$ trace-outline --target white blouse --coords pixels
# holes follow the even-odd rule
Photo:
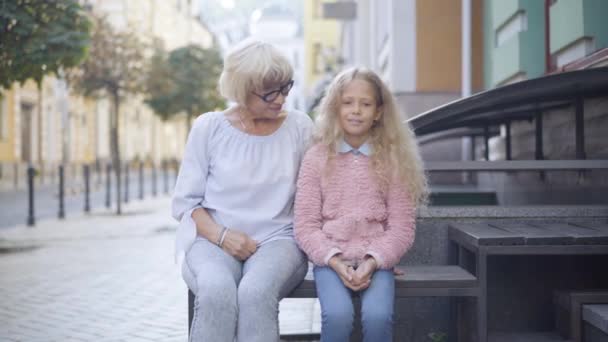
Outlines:
[[[299,166],[311,136],[313,124],[311,119],[304,113],[297,111],[290,111],[279,128],[272,134],[265,136],[250,135],[237,129],[228,121],[223,112],[211,112],[203,114],[196,119],[189,134],[175,187],[172,204],[172,215],[179,223],[176,239],[176,260],[181,264],[183,257],[197,237],[195,224],[191,216],[192,210],[202,207],[206,209],[215,222],[228,228],[246,233],[260,245],[277,239],[293,239],[293,205]]]

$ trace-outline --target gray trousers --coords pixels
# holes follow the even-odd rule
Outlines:
[[[303,279],[307,271],[308,264],[305,256],[293,240],[278,240],[261,245],[252,256],[243,262],[226,253],[216,245],[202,239],[197,239],[187,254],[182,269],[183,278],[190,289],[195,295],[194,314],[190,335],[190,341],[205,342],[209,341],[218,342],[250,341],[270,342],[279,341],[278,317],[279,301],[298,285]]]

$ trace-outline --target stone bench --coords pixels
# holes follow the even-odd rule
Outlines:
[[[589,305],[583,305],[582,313],[582,317],[584,324],[583,334],[585,342],[608,342],[608,304],[591,304]]]
[[[422,266],[399,266],[406,273],[395,277],[395,295],[396,299],[409,297],[478,297],[478,283],[476,277],[460,266],[450,265],[426,265]],[[311,266],[303,282],[286,297],[290,298],[316,298],[317,295]],[[191,325],[193,313],[194,295],[190,290],[188,295],[189,309],[189,326]],[[452,315],[456,315],[456,310],[451,310]],[[452,322],[455,322],[456,317],[451,317]]]
[[[608,290],[581,290],[577,291],[556,291],[554,294],[554,300],[556,316],[556,326],[561,336],[565,339],[570,339],[574,342],[579,342],[583,341],[583,307],[589,304],[608,304]]]

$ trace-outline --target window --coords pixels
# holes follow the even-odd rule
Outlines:
[[[322,0],[313,0],[313,9],[312,7],[313,13],[313,18],[316,19],[321,19],[323,15],[322,5]]]
[[[322,72],[323,68],[323,58],[321,48],[321,44],[319,43],[314,43],[313,48],[313,71],[315,74],[319,74]]]
[[[562,49],[555,54],[555,65],[559,68],[564,66],[575,61],[583,58],[589,55],[595,51],[595,47],[594,40],[589,38],[582,38],[571,44],[566,47],[567,48]]]
[[[501,27],[496,30],[496,47],[500,47],[508,41],[519,33],[527,30],[527,16],[525,12],[519,11],[504,23]]]

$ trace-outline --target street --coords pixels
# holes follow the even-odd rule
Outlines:
[[[26,189],[0,191],[0,229],[26,223],[28,212],[28,194]],[[59,210],[58,185],[44,185],[35,187],[34,200],[34,215],[36,220],[58,217]],[[84,212],[85,200],[83,188],[79,186],[66,186],[64,201],[64,211],[66,217]],[[91,177],[90,198],[90,208],[96,208],[105,207],[106,195],[106,174],[100,180],[96,176]],[[138,173],[130,172],[129,201],[139,201],[139,182]],[[153,196],[153,181],[150,172],[145,172],[144,177],[144,186],[143,193],[145,198]],[[156,187],[157,195],[163,194],[165,189],[163,175],[158,171],[156,179]],[[114,208],[116,199],[114,179],[112,177],[111,192],[111,203]],[[172,189],[175,177],[173,172],[168,174],[168,190]],[[124,202],[125,195],[124,173],[122,190]]]
[[[173,259],[173,246],[176,223],[169,215],[170,197],[161,197],[127,203],[123,216],[118,217],[108,210],[97,208],[89,215],[80,214],[71,216],[65,220],[52,219],[40,220],[35,230],[22,225],[0,230],[0,297],[0,341],[187,341],[187,292]],[[282,333],[298,334],[319,331],[318,302],[306,299],[288,299],[281,303],[280,325]]]

